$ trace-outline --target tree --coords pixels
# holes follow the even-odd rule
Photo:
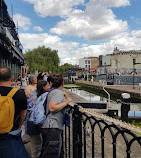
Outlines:
[[[66,70],[67,72],[70,68],[74,67],[73,65],[66,63],[63,65],[59,66],[60,60],[59,61],[58,51],[56,50],[52,50],[49,48],[47,48],[44,46],[40,47],[37,47],[39,48],[33,49],[31,52],[30,50],[26,52],[24,56],[25,56],[26,62],[27,63],[29,67],[29,71],[32,73],[35,73],[36,69],[39,72],[46,72],[51,71],[53,73],[61,73],[63,74]]]

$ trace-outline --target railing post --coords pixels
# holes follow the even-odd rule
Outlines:
[[[73,158],[82,158],[82,121],[81,123],[82,116],[81,112],[79,110],[78,105],[74,105],[73,120]]]
[[[126,93],[122,93],[121,97],[122,96],[121,112],[121,120],[127,122],[128,122],[128,113],[130,110],[130,102],[129,104],[130,98],[130,94]]]

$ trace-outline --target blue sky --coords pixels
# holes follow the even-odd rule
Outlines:
[[[140,11],[141,4],[141,0],[5,0],[8,7],[9,14],[12,15],[11,6],[13,7],[13,17],[16,25],[18,25],[19,30],[19,34],[20,40],[23,46],[25,51],[29,49],[33,49],[43,45],[52,49],[58,50],[58,54],[60,59],[60,64],[68,63],[73,64],[78,64],[79,58],[93,56],[97,57],[100,55],[112,54],[114,48],[117,47],[121,50],[141,50],[141,9]]]

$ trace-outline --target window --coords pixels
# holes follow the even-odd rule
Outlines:
[[[87,60],[85,60],[85,64],[87,64]]]
[[[88,60],[88,64],[90,64],[90,60]]]

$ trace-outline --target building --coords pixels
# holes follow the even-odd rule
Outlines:
[[[91,61],[91,65],[90,70],[94,70],[97,69],[97,68],[99,64],[99,62],[98,57],[90,57]]]
[[[125,74],[132,74],[133,70],[133,67],[135,67],[135,69],[136,73],[140,74],[141,72],[141,54],[141,50],[137,50],[123,51],[116,48],[115,48],[112,55],[111,66],[111,70],[115,73],[119,73],[124,75]],[[134,66],[133,61],[136,63],[140,63],[140,64],[135,64]]]
[[[24,56],[22,52],[23,47],[22,46],[19,40],[18,33],[15,24],[13,20],[9,15],[7,10],[7,6],[4,0],[1,0],[0,3],[0,66],[7,66],[11,68],[13,72],[15,81],[18,77],[18,73],[19,74],[21,70],[21,66],[25,64],[25,61]]]
[[[91,60],[88,56],[88,58],[84,57],[84,58],[79,59],[79,67],[82,68],[86,68],[84,69],[89,71],[91,67]]]
[[[92,71],[96,69],[98,65],[98,57],[86,57],[79,59],[79,66],[80,68],[84,68],[85,70],[90,71],[91,70]]]
[[[141,63],[141,50],[137,50],[123,51],[116,48],[113,50],[113,54],[109,54],[105,56],[99,56],[99,62],[98,71],[97,69],[98,74],[110,74],[110,73],[114,74],[116,73],[120,75],[132,74],[133,72],[133,65],[137,74],[141,74],[141,64],[138,63]],[[134,64],[133,64],[133,60],[136,63]],[[137,63],[139,64],[136,64]]]
[[[112,72],[111,71],[111,62],[112,58],[111,60],[112,56],[113,55],[109,54],[105,56],[101,55],[99,57],[99,64],[97,69],[97,73],[100,74],[104,74]]]

